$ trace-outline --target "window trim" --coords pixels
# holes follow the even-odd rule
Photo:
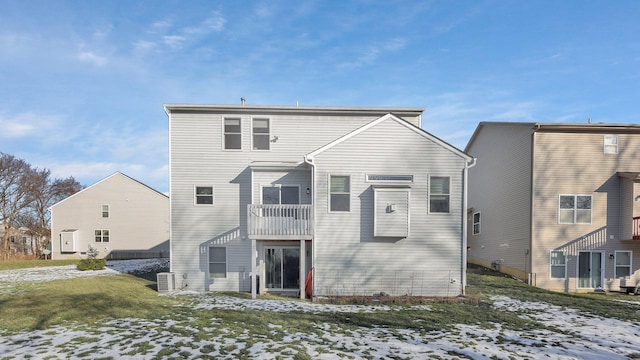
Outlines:
[[[95,229],[94,232],[94,242],[97,243],[109,243],[110,241],[110,230],[108,229]],[[104,240],[105,238],[105,231],[106,233],[106,241]],[[99,232],[101,233],[99,235],[96,233]],[[101,240],[98,240],[98,235],[99,236],[100,239]]]
[[[255,116],[251,118],[251,151],[271,151],[271,139],[272,119],[267,116]],[[257,149],[255,143],[255,139],[256,134],[254,132],[254,126],[255,120],[267,120],[268,128],[268,132],[266,133],[268,149]],[[265,134],[258,134],[258,136],[265,136]]]
[[[193,202],[194,206],[214,206],[215,204],[215,187],[212,185],[194,185],[193,190]],[[197,189],[199,188],[211,188],[211,203],[198,203],[198,198]],[[209,196],[207,195],[199,195],[202,196]]]
[[[107,204],[102,204],[101,207],[101,217],[104,218],[110,218],[110,206]],[[105,211],[105,206],[106,208],[106,213]],[[106,217],[105,215],[106,214]]]
[[[472,213],[472,234],[475,235],[480,235],[481,233],[481,212],[479,211]],[[478,216],[478,221],[476,222],[475,219],[475,215],[477,214]],[[476,224],[478,225],[478,229],[476,232]]]
[[[228,250],[226,246],[209,246],[207,250],[207,265],[208,263],[207,273],[209,278],[220,279],[224,279],[228,278],[228,268],[229,264],[228,257]],[[211,264],[222,264],[222,262],[212,262],[211,259],[211,252],[213,248],[218,249],[224,249],[225,260],[224,263],[225,265],[224,276],[213,276],[211,272]]]
[[[341,174],[328,174],[328,181],[327,185],[328,189],[328,213],[347,213],[351,212],[351,205],[352,201],[351,200],[352,186],[351,175]],[[332,177],[345,177],[349,180],[348,192],[339,192],[335,195],[348,195],[349,203],[348,210],[332,210],[332,200],[331,181]]]
[[[557,212],[558,210],[557,218],[558,224],[567,225],[588,225],[592,224],[593,220],[593,194],[559,194],[558,199]],[[590,204],[590,209],[589,207],[590,215],[589,222],[577,222],[577,210],[586,210],[584,209],[577,209],[577,197],[581,197],[580,196],[584,197],[588,197],[591,199]],[[561,210],[570,210],[568,209],[561,209],[561,197],[570,197],[571,195],[574,199],[573,216],[573,222],[561,222]]]
[[[439,215],[451,214],[451,176],[434,175],[430,175],[428,179],[428,214],[441,214]],[[431,206],[431,195],[443,195],[448,197],[448,211],[444,212],[438,212],[432,211]],[[449,192],[446,194],[433,194],[431,191],[432,178],[444,178],[448,179],[449,185]]]
[[[222,151],[243,151],[242,130],[242,117],[228,116],[223,116],[222,121]],[[240,136],[240,148],[236,149],[227,148],[226,135],[229,134],[236,134]],[[238,133],[233,132],[227,133],[226,128],[226,120],[239,120],[239,124],[240,130]]]
[[[552,279],[558,279],[558,280],[567,278],[567,254],[565,251],[557,250],[551,250],[549,254],[549,278]],[[552,262],[553,254],[555,253],[559,253],[563,255],[563,260],[564,260],[563,264],[553,264]],[[564,269],[564,273],[563,277],[554,277],[553,274],[553,270],[552,272],[553,267],[563,267]]]
[[[633,269],[632,263],[633,261],[633,252],[630,250],[616,250],[614,256],[614,278],[626,278],[630,277],[633,273],[632,269]],[[629,265],[619,265],[617,264],[618,258],[618,254],[620,253],[628,253],[629,255]],[[628,275],[622,276],[624,277],[618,277],[617,275],[617,271],[618,267],[628,267]]]

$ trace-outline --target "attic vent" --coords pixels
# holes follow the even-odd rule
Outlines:
[[[163,273],[157,273],[157,288],[159,293],[165,293],[170,292],[175,290],[175,274],[171,272],[167,272]]]

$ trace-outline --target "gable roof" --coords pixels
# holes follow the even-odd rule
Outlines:
[[[166,195],[137,180],[120,172],[115,172],[114,174],[110,175],[99,181],[64,199],[56,203],[49,207],[50,209],[70,199],[75,197],[80,194],[90,189],[95,187],[113,177],[119,176],[133,182],[146,188],[159,195],[164,197],[168,199],[169,197]]]
[[[311,160],[317,155],[375,126],[385,121],[393,121],[429,140],[437,144],[466,160],[470,164],[474,162],[474,158],[461,150],[418,127],[393,114],[389,113],[351,132],[325,145],[306,155],[305,154],[305,159],[309,159]]]
[[[617,124],[595,123],[551,123],[529,122],[480,122],[476,128],[467,145],[465,151],[469,150],[483,128],[491,126],[498,126],[529,127],[532,132],[556,132],[579,133],[612,133],[616,134],[625,133],[640,133],[640,124]]]

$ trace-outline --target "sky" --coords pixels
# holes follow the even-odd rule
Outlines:
[[[170,103],[209,104],[239,104],[242,97],[251,105],[425,107],[421,128],[463,150],[479,121],[587,122],[640,123],[640,4],[636,0],[605,1],[474,0],[438,1],[279,1],[119,0],[101,1],[71,0],[0,0],[0,152],[11,154],[39,168],[48,168],[54,178],[72,177],[87,186],[119,171],[163,192],[168,193],[168,120],[162,105]]]

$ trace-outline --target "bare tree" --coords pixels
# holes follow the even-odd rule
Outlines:
[[[33,200],[29,208],[31,210],[23,219],[22,225],[28,228],[35,234],[38,239],[38,245],[35,250],[35,254],[40,256],[43,249],[50,243],[50,215],[49,208],[56,203],[74,194],[84,188],[72,177],[64,179],[51,179],[49,169],[35,170],[34,186],[32,187],[33,195]]]
[[[36,178],[36,171],[27,163],[23,160],[19,159],[12,155],[0,153],[0,220],[4,229],[4,234],[0,243],[0,253],[5,260],[9,255],[9,241],[12,229],[16,229],[17,221],[22,213],[29,207],[33,200],[33,189]]]

